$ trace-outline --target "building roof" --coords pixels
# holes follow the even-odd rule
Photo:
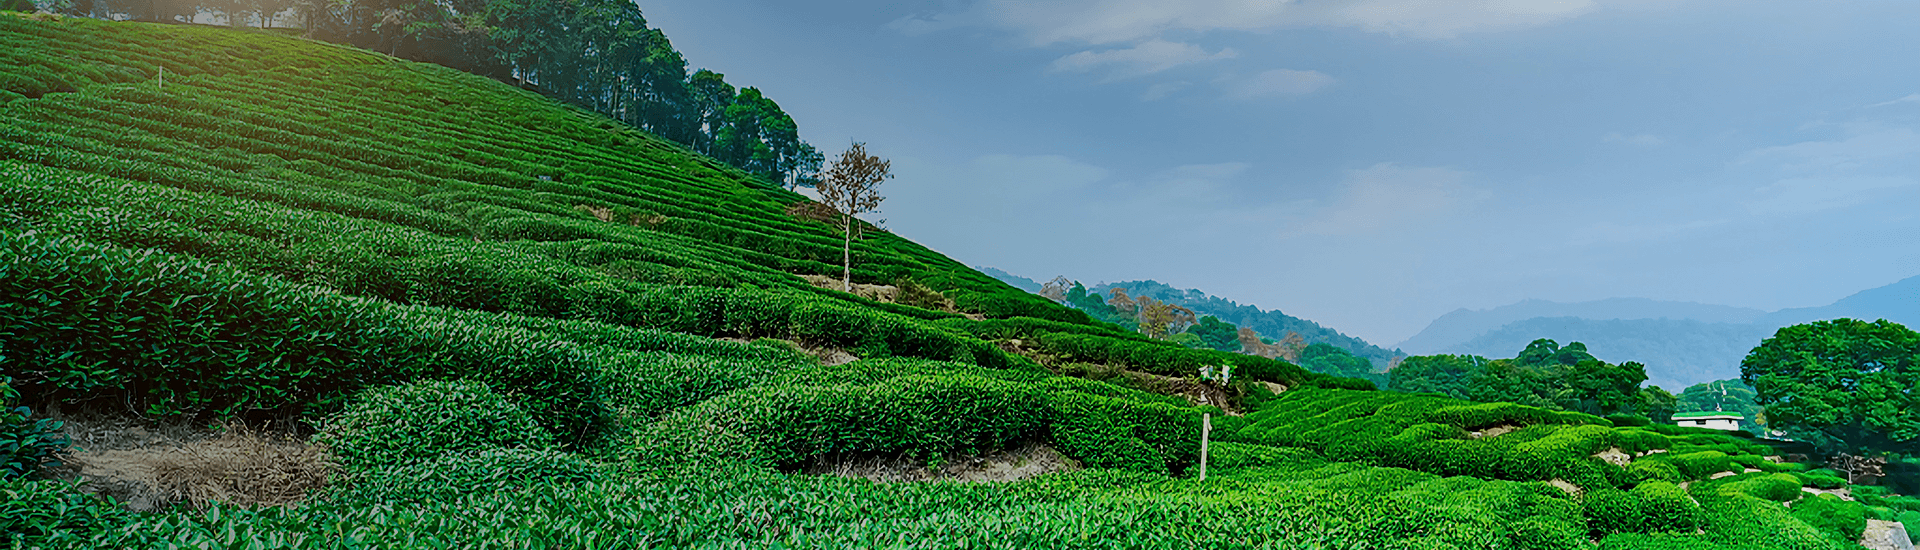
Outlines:
[[[1740,419],[1744,417],[1741,414],[1732,412],[1716,411],[1701,411],[1697,412],[1682,412],[1673,414],[1671,418],[1687,418],[1691,419],[1714,418],[1725,417],[1723,418]]]

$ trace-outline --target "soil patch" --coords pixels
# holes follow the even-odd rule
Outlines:
[[[1613,465],[1623,467],[1627,466],[1631,461],[1633,457],[1616,446],[1617,447],[1611,447],[1598,453],[1593,456]]]
[[[58,418],[79,451],[62,458],[66,465],[54,474],[87,482],[87,490],[111,498],[133,511],[151,511],[182,503],[201,509],[216,501],[251,506],[274,506],[295,504],[326,483],[332,468],[322,452],[291,435],[251,429],[236,423],[212,429],[182,422],[152,422],[126,416],[88,414]]]
[[[899,291],[897,287],[890,285],[874,285],[853,283],[851,294],[877,301],[895,304]],[[818,287],[833,290],[845,291],[846,286],[840,278],[818,275],[802,275],[808,282]]]
[[[876,455],[834,455],[817,457],[802,470],[804,474],[862,478],[878,482],[927,481],[985,482],[996,481],[1018,481],[1049,473],[1078,470],[1082,468],[1078,462],[1065,457],[1046,444],[1026,443],[1013,448],[983,455],[950,455],[935,469],[929,469],[925,463],[898,456]]]
[[[1470,432],[1470,435],[1474,438],[1490,438],[1516,431],[1521,427],[1510,424],[1501,424],[1481,429],[1483,430]]]

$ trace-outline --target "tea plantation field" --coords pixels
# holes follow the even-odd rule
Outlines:
[[[1866,518],[1892,519],[1913,505],[1895,497],[1872,506],[1804,493],[1839,480],[1762,458],[1779,453],[1752,438],[1503,404],[1375,391],[1364,381],[1326,377],[1278,360],[1181,347],[1114,329],[882,230],[853,245],[855,283],[926,287],[953,305],[888,303],[814,286],[802,276],[839,274],[840,236],[785,212],[804,198],[634,129],[490,79],[267,32],[0,14],[0,377],[0,396],[32,407],[111,408],[154,418],[298,422],[337,464],[331,483],[294,507],[213,506],[132,513],[47,475],[0,473],[0,547],[199,548],[1853,548]],[[933,463],[1038,442],[1085,467],[1020,481],[887,483],[801,473],[822,458],[884,456]],[[1063,376],[1083,364],[1181,380],[1223,363],[1235,366],[1230,411],[1145,387]],[[1215,420],[1208,477],[1198,479],[1202,414]],[[840,365],[816,357],[824,349],[860,358]]]

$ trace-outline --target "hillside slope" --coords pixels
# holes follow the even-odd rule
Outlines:
[[[233,505],[219,492],[261,482],[218,467],[200,473],[219,483],[183,506],[136,514],[84,495],[84,487],[28,475],[0,474],[0,545],[29,548],[953,548],[1544,548],[1642,547],[1842,549],[1848,521],[1801,522],[1777,501],[1799,499],[1798,466],[1766,463],[1767,445],[1733,435],[1671,428],[1615,428],[1606,418],[1369,390],[1267,358],[1182,348],[1088,323],[1085,316],[1015,290],[900,237],[879,232],[858,246],[857,280],[945,293],[900,304],[818,288],[802,276],[833,272],[838,242],[829,229],[785,216],[795,197],[648,135],[487,79],[360,51],[261,32],[0,15],[0,208],[0,407],[55,405],[157,419],[299,423],[298,439],[328,452],[338,470],[294,507]],[[935,466],[1022,445],[1048,445],[1079,469],[1012,483],[883,483],[806,472],[878,459]],[[1203,414],[1216,422],[1213,473],[1198,479]],[[1615,447],[1644,456],[1624,467],[1594,455]],[[1198,380],[1198,375],[1230,364],[1232,382]],[[1127,385],[1063,376],[1064,372],[1098,373]],[[1709,481],[1713,473],[1766,470]]]

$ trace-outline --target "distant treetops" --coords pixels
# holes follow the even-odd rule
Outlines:
[[[1213,316],[1198,316],[1193,309],[1149,296],[1134,296],[1124,288],[1116,287],[1109,290],[1110,297],[1090,291],[1080,283],[1062,276],[1045,283],[1039,292],[1041,296],[1083,311],[1095,319],[1135,331],[1152,338],[1170,341],[1191,348],[1235,352],[1292,362],[1311,371],[1333,376],[1368,380],[1381,387],[1387,382],[1384,372],[1377,372],[1370,360],[1354,355],[1346,349],[1325,343],[1309,343],[1298,333],[1289,331],[1278,341],[1263,337],[1250,328],[1237,326]]]
[[[756,87],[736,89],[722,74],[703,69],[689,74],[688,63],[660,30],[649,28],[636,3],[622,0],[531,1],[527,0],[456,0],[444,2],[404,2],[392,0],[52,0],[41,5],[69,15],[160,22],[188,22],[205,13],[232,26],[273,27],[276,23],[299,25],[309,38],[352,45],[411,60],[431,62],[508,82],[610,117],[684,145],[700,153],[786,187],[810,186],[825,157],[799,137],[795,121]]]
[[[1409,357],[1390,370],[1388,388],[1396,391],[1437,393],[1457,398],[1485,402],[1508,402],[1599,415],[1627,414],[1648,417],[1661,422],[1667,421],[1675,411],[1676,397],[1659,387],[1639,387],[1647,378],[1644,365],[1633,361],[1615,365],[1594,358],[1582,343],[1574,342],[1563,347],[1551,339],[1539,339],[1532,342],[1513,359],[1490,360],[1484,357],[1463,355],[1438,355]]]

